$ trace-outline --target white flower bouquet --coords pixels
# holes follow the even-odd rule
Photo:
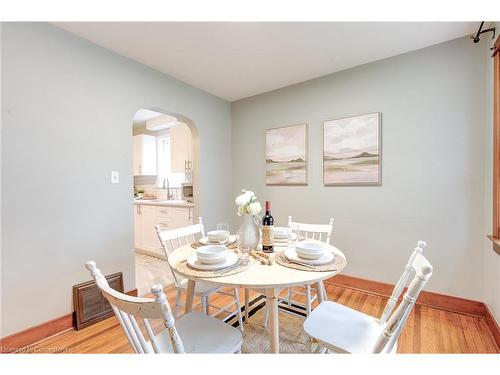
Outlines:
[[[262,209],[262,205],[258,202],[254,192],[250,191],[242,190],[242,194],[241,194],[236,198],[235,202],[238,207],[238,211],[237,213],[239,217],[244,214],[257,215]]]

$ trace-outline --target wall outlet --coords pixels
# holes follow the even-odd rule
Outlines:
[[[119,184],[119,172],[117,171],[112,171],[111,174],[111,184]]]

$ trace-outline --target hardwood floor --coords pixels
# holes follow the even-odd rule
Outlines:
[[[484,318],[480,317],[455,313],[419,305],[416,305],[398,342],[398,353],[500,353]],[[112,317],[80,331],[70,330],[46,339],[36,344],[23,349],[22,353],[133,353],[116,318]],[[380,316],[387,300],[385,297],[325,283],[329,299],[376,317]],[[222,306],[229,297],[219,296],[212,298],[211,303]],[[171,287],[166,289],[167,296],[172,306],[175,299],[175,290]],[[245,295],[241,289],[240,296]]]

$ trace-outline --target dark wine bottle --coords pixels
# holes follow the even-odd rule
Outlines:
[[[262,238],[263,252],[268,253],[272,253],[274,249],[273,246],[274,236],[273,231],[274,225],[274,221],[273,217],[271,213],[271,205],[270,201],[265,201],[265,215],[262,220]]]

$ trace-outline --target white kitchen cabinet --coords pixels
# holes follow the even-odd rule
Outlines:
[[[172,207],[164,206],[158,206],[157,209],[157,222],[161,229],[162,230],[169,230],[174,229],[174,227],[172,221]]]
[[[164,230],[174,229],[184,227],[193,224],[193,207],[184,207],[162,206],[157,206],[157,213],[158,223]]]
[[[172,209],[172,225],[176,227],[174,228],[179,228],[194,224],[193,223],[191,209],[192,208],[186,207],[177,207]]]
[[[157,142],[155,136],[141,134],[133,137],[134,148],[133,151],[133,172],[134,176],[152,176],[157,175]]]
[[[156,206],[141,206],[141,214],[143,218],[142,226],[143,234],[143,243],[145,249],[156,250],[161,250],[161,245],[155,228],[157,221]]]
[[[156,206],[140,205],[135,205],[135,248],[158,252],[162,253],[161,245],[158,238],[155,227],[157,223],[157,215]]]
[[[163,257],[164,255],[161,245],[156,232],[155,226],[158,224],[162,230],[169,230],[184,227],[193,224],[193,207],[187,207],[162,206],[148,205],[139,205],[134,205],[134,221],[135,243],[135,248],[146,251],[152,255]]]
[[[193,166],[192,138],[190,129],[186,124],[182,124],[171,128],[170,129],[170,139],[171,161],[171,172],[183,173],[192,172]]]
[[[134,205],[134,234],[135,248],[140,249],[141,249],[143,245],[142,226],[142,218],[140,215],[140,207],[142,207],[138,205]]]
[[[185,227],[193,224],[193,207],[158,206],[137,204],[134,207],[134,222],[135,248],[150,251],[157,253],[164,254],[155,228],[158,223],[162,230],[168,230]]]

